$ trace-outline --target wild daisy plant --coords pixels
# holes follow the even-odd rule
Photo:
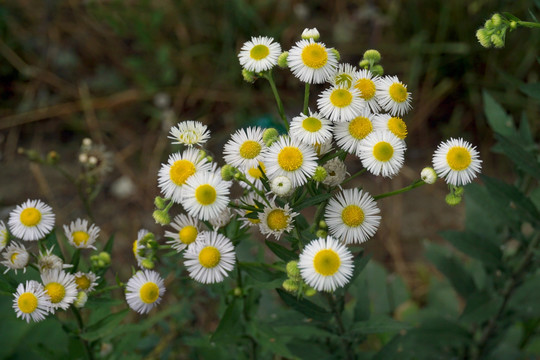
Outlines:
[[[536,28],[540,28],[540,24],[533,15],[534,22],[524,21],[512,14],[505,12],[493,14],[491,18],[486,21],[483,27],[477,30],[476,36],[480,44],[484,47],[489,48],[491,47],[500,48],[504,47],[507,33],[511,32],[519,27]]]

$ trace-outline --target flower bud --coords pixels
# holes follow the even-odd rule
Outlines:
[[[274,128],[267,128],[263,133],[263,141],[265,142],[266,146],[270,146],[279,136],[279,135],[278,131]]]
[[[46,160],[47,164],[52,165],[53,165],[57,164],[60,158],[59,154],[55,151],[50,151],[47,155]]]
[[[306,28],[303,32],[301,37],[305,40],[313,39],[314,41],[318,41],[320,37],[320,35],[317,29],[315,28],[310,29]]]
[[[288,279],[284,281],[282,285],[285,290],[289,292],[294,293],[298,291],[299,286],[297,281],[290,279]]]
[[[366,69],[370,68],[369,67],[369,60],[364,60],[366,59],[359,61],[359,67]]]
[[[434,169],[430,167],[425,167],[421,172],[421,179],[427,184],[433,184],[435,183],[437,179],[437,175]]]
[[[109,265],[111,262],[111,257],[109,253],[104,251],[102,252],[100,252],[97,258],[105,263],[105,265]]]
[[[462,196],[457,196],[454,194],[450,193],[446,195],[445,200],[448,205],[453,206],[454,206],[460,203],[462,198],[460,197]]]
[[[315,172],[313,176],[313,179],[318,182],[321,182],[325,180],[328,174],[325,168],[321,166],[318,166],[315,170]]]
[[[457,196],[461,196],[459,197],[463,196],[464,192],[464,187],[462,186],[458,186],[460,187],[454,187],[454,194]]]
[[[327,229],[328,227],[327,228],[327,224],[324,220],[320,220],[322,221],[319,221],[318,227],[321,229]]]
[[[375,65],[371,68],[371,72],[375,75],[381,76],[384,75],[384,70],[382,66],[380,65]]]
[[[339,51],[334,48],[333,48],[328,49],[332,52],[333,52],[336,57],[337,61],[340,61],[340,57],[341,59]]]
[[[504,46],[504,41],[503,37],[495,34],[493,35],[492,35],[490,39],[494,46],[494,47],[499,48],[505,47]]]
[[[378,50],[370,49],[365,52],[363,56],[363,59],[368,61],[374,64],[379,62],[381,59],[381,55]]]
[[[499,27],[502,23],[502,18],[500,14],[497,13],[493,15],[491,19],[492,22],[495,27]]]
[[[278,176],[274,179],[273,179],[270,185],[272,192],[279,196],[284,197],[291,195],[294,190],[291,180],[288,177],[284,176]]]
[[[237,171],[238,170],[234,167],[228,164],[225,164],[221,169],[221,175],[222,179],[226,181],[230,181],[233,180],[234,177]]]
[[[156,223],[160,224],[161,225],[167,225],[171,222],[169,214],[166,211],[162,210],[155,210],[152,215]]]
[[[149,269],[153,269],[155,265],[153,261],[149,259],[144,259],[143,261],[142,259],[141,265],[145,268]]]
[[[510,29],[514,30],[515,29],[517,28],[517,22],[515,21],[511,21],[510,24]]]
[[[79,293],[78,291],[77,297],[73,303],[76,308],[83,308],[86,303],[88,299],[88,295],[84,291],[80,291]]]
[[[494,27],[493,21],[491,19],[487,19],[484,25],[484,26],[486,30],[492,30]]]
[[[242,69],[242,74],[243,80],[249,83],[254,83],[257,78],[254,72],[249,71],[245,69]]]
[[[286,51],[282,53],[278,56],[278,58],[277,63],[280,68],[287,68],[288,66],[288,61],[287,61],[289,53]]]
[[[310,297],[316,294],[317,292],[314,288],[310,287],[307,287],[304,291],[304,295]]]
[[[162,198],[158,196],[156,198],[155,196],[154,205],[155,205],[157,209],[162,210],[165,208],[166,204],[166,199]]]
[[[319,238],[326,238],[328,234],[328,232],[326,230],[320,229],[318,230],[317,230],[315,235]]]
[[[233,291],[234,296],[239,297],[241,297],[243,294],[243,292],[241,288],[240,287],[236,287]]]
[[[479,29],[478,29],[476,33],[476,36],[478,40],[481,45],[482,46],[486,48],[490,48],[492,44],[491,43],[490,36],[489,36],[487,31],[483,28]]]
[[[286,268],[287,274],[291,279],[298,280],[300,279],[300,271],[298,267],[298,261],[291,261],[287,263]]]

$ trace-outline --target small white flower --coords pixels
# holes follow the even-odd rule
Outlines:
[[[71,245],[79,249],[88,248],[97,249],[93,245],[99,235],[100,228],[94,224],[88,225],[88,221],[79,218],[73,222],[71,222],[69,226],[64,225],[64,230],[66,237]]]
[[[438,147],[433,156],[433,167],[439,177],[444,178],[447,183],[452,185],[459,186],[465,185],[471,182],[481,170],[481,165],[482,161],[479,157],[479,152],[468,142],[460,138],[456,139],[452,138],[438,145]]]
[[[177,232],[165,231],[165,237],[172,239],[166,242],[179,253],[181,252],[191,244],[195,241],[200,231],[200,222],[196,219],[192,217],[185,214],[178,214],[173,220],[170,224]]]
[[[51,306],[50,298],[46,293],[42,285],[36,281],[32,280],[26,282],[26,284],[19,284],[14,294],[13,307],[16,313],[17,317],[22,319],[29,323],[31,321],[38,322],[44,320],[48,314]]]
[[[152,309],[160,303],[165,291],[164,282],[161,276],[157,272],[148,270],[139,271],[129,279],[126,285],[126,300],[130,308],[141,314],[149,313]]]
[[[427,184],[433,184],[435,183],[437,179],[437,175],[434,169],[430,167],[425,167],[421,172],[421,179]]]
[[[380,85],[376,92],[377,101],[384,110],[388,112],[393,116],[401,116],[407,113],[412,108],[411,103],[411,93],[407,91],[407,86],[400,82],[396,76],[386,76],[381,78],[379,83]]]
[[[293,118],[290,124],[289,134],[291,138],[298,139],[303,142],[310,145],[324,143],[332,138],[332,122],[322,117],[318,113],[309,111],[309,117],[300,112],[300,115]]]
[[[326,178],[322,181],[324,185],[333,186],[338,186],[344,181],[347,174],[347,170],[346,166],[344,162],[337,158],[333,158],[325,163],[323,166],[327,173]]]
[[[170,131],[170,134],[168,138],[174,140],[171,144],[182,144],[190,146],[197,145],[201,145],[205,143],[210,137],[210,133],[207,126],[198,121],[189,120],[178,123],[176,127],[173,126]]]
[[[359,156],[364,167],[371,173],[375,175],[381,175],[384,177],[392,177],[398,173],[403,165],[404,161],[404,154],[406,147],[404,142],[389,131],[375,131],[366,137],[363,143],[359,147]]]
[[[273,38],[260,36],[262,37],[252,37],[250,41],[244,43],[238,56],[239,57],[239,61],[243,68],[249,71],[258,73],[269,70],[274,67],[277,63],[278,58],[282,51],[279,43],[274,42]]]
[[[379,77],[373,75],[370,71],[366,69],[362,69],[355,74],[354,87],[360,92],[360,96],[366,103],[371,112],[376,113],[380,112],[380,107],[377,101],[376,90],[381,86]]]
[[[289,177],[285,176],[276,176],[271,182],[270,186],[273,193],[280,197],[286,197],[290,195],[294,192],[295,188],[292,186],[292,182]]]
[[[335,86],[341,86],[345,88],[351,88],[354,84],[355,78],[356,80],[356,75],[357,71],[355,67],[347,63],[339,64],[336,72],[335,72],[330,80],[330,83]]]
[[[61,270],[56,269],[43,272],[41,276],[45,291],[50,298],[51,302],[51,313],[60,308],[66,310],[75,300],[77,296],[77,289],[74,276]]]
[[[388,114],[377,114],[374,118],[373,125],[375,131],[380,130],[384,131],[385,130],[389,131],[393,134],[400,139],[404,141],[406,137],[408,132],[407,127],[405,123],[402,118],[398,117],[393,117]]]
[[[3,274],[5,274],[12,268],[16,274],[18,269],[23,269],[23,272],[26,272],[26,266],[28,263],[29,257],[29,253],[23,245],[16,242],[11,242],[9,246],[5,250],[2,254],[5,260],[0,263],[7,267]]]
[[[360,114],[365,107],[365,101],[361,98],[358,90],[354,88],[349,88],[339,85],[327,89],[320,94],[317,103],[320,114],[326,118],[334,122],[338,122],[349,121],[360,115]]]
[[[349,153],[358,154],[360,146],[368,135],[373,132],[373,123],[374,115],[366,108],[356,117],[350,121],[335,123],[334,130],[334,136],[338,146]]]
[[[74,280],[78,291],[81,292],[89,293],[93,291],[97,285],[97,281],[99,277],[91,271],[86,273],[80,271],[74,274],[75,279]]]
[[[17,206],[10,214],[8,223],[11,233],[17,238],[28,241],[33,241],[42,239],[51,232],[54,226],[55,216],[50,206],[39,200],[28,200],[22,204]]]
[[[279,207],[273,204],[270,207],[265,207],[263,212],[259,214],[259,228],[262,234],[267,236],[273,235],[278,240],[284,232],[290,232],[293,227],[294,218],[299,214],[292,211],[288,204],[285,204],[284,207]]]
[[[49,249],[44,250],[46,251],[40,251],[38,258],[37,266],[38,266],[40,273],[49,270],[57,269],[61,270],[65,268],[69,268],[73,266],[72,264],[64,264],[63,260],[59,257],[53,253],[54,245]]]
[[[209,172],[200,172],[189,178],[183,187],[181,204],[189,215],[202,220],[207,220],[218,217],[221,212],[228,206],[231,182],[225,181],[222,179],[219,173]]]
[[[246,129],[239,129],[232,135],[230,140],[225,144],[223,152],[224,156],[223,157],[226,163],[240,169],[256,167],[261,159],[263,149],[265,148],[265,144],[263,140],[263,130],[258,127],[249,127]]]
[[[264,190],[263,178],[266,173],[266,168],[263,162],[259,161],[257,165],[247,168],[244,173],[248,181],[252,183],[258,190]],[[238,182],[244,189],[251,189],[250,185],[243,181]]]
[[[297,42],[290,50],[287,60],[289,66],[295,77],[299,78],[303,82],[313,84],[320,84],[329,80],[332,76],[336,69],[338,62],[336,55],[332,50],[327,48],[323,43],[316,42],[312,39],[306,40],[304,39]]]

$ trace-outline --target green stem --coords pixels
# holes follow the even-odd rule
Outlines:
[[[261,191],[250,181],[244,176],[243,176],[239,179],[242,181],[243,181],[251,187],[266,203],[266,204],[270,206],[270,203],[267,198],[265,194]]]
[[[408,191],[423,185],[426,183],[422,180],[417,180],[410,185],[400,189],[386,193],[381,194],[373,197],[376,200],[387,197],[400,194]]]
[[[285,115],[283,104],[280,97],[275,84],[272,73],[270,70],[265,77],[269,82],[277,104],[279,113],[282,120],[283,120],[285,127],[288,132],[289,129],[289,124]]]
[[[79,311],[73,306],[71,306],[71,309],[74,314],[76,318],[80,333],[83,333],[85,329],[84,328],[84,323]],[[89,343],[81,337],[79,335],[79,338],[85,350],[87,358],[90,360],[93,360],[94,358],[93,354],[90,347]]]
[[[521,21],[517,21],[517,24],[524,27],[533,28],[540,28],[540,23],[531,22]]]
[[[303,114],[307,116],[308,114],[309,99],[310,91],[310,84],[308,83],[305,84],[304,103],[303,110]]]
[[[112,290],[121,289],[119,288],[124,288],[124,285],[113,285],[106,287],[102,289],[96,290],[91,293],[92,295],[92,296]]]
[[[342,321],[341,315],[337,308],[333,295],[333,294],[324,292],[326,297],[338,326],[338,333],[341,339],[347,355],[347,360],[352,360],[355,358],[351,348],[351,345],[344,335],[346,334],[346,331]]]
[[[342,186],[356,177],[360,175],[366,171],[365,167],[353,175],[343,181],[340,185],[341,186]]]

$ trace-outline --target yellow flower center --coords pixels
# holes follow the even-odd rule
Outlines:
[[[149,304],[153,303],[158,299],[159,295],[159,288],[156,283],[151,282],[147,282],[142,286],[141,287],[139,292],[140,298],[144,303]]]
[[[241,157],[247,159],[252,159],[259,155],[260,152],[262,148],[260,144],[258,142],[251,140],[246,140],[240,147],[239,152]]]
[[[294,171],[301,167],[303,163],[303,155],[301,151],[296,147],[289,146],[283,148],[278,155],[278,163],[281,168],[287,171]]]
[[[349,205],[344,208],[341,214],[342,219],[345,225],[352,227],[356,227],[362,224],[365,216],[363,210],[359,206],[355,205]]]
[[[326,65],[328,59],[328,55],[326,49],[321,45],[317,43],[313,43],[304,47],[301,54],[302,60],[304,64],[308,67],[315,69],[319,69]]]
[[[283,230],[288,226],[289,222],[289,217],[285,212],[284,210],[280,209],[275,209],[270,212],[267,217],[267,224],[270,229],[276,231]]]
[[[208,268],[213,268],[218,265],[220,261],[221,255],[218,249],[212,246],[206,246],[200,251],[199,256],[199,261],[202,266]]]
[[[407,89],[403,84],[399,83],[393,83],[389,88],[389,94],[393,101],[400,103],[401,103],[407,100],[408,96],[407,91]]]
[[[258,44],[253,47],[250,52],[250,57],[255,60],[261,60],[265,58],[269,55],[269,49],[266,45]]]
[[[314,268],[317,273],[326,276],[330,276],[336,273],[340,266],[341,262],[338,254],[333,250],[329,249],[325,249],[319,251],[314,257],[313,262]]]
[[[364,100],[368,101],[372,99],[375,95],[376,91],[375,83],[371,80],[366,78],[362,78],[357,80],[355,87],[357,89],[361,92],[361,96]]]
[[[375,158],[379,161],[386,162],[392,158],[394,151],[394,150],[390,143],[383,141],[381,141],[374,146],[373,150],[373,154]]]
[[[408,133],[406,124],[405,123],[401,118],[397,117],[393,117],[388,120],[388,124],[387,125],[389,130],[400,139],[405,139]]]
[[[353,119],[349,124],[348,130],[351,136],[357,140],[361,140],[365,138],[368,134],[372,132],[373,128],[371,121],[365,117],[360,116]]]
[[[35,226],[40,223],[41,217],[41,212],[35,208],[30,207],[23,210],[20,215],[20,220],[22,224],[29,227],[34,226]]]
[[[65,295],[65,289],[63,285],[59,283],[55,282],[51,282],[45,286],[45,289],[50,297],[52,303],[58,303],[62,301],[64,299]]]
[[[16,260],[19,254],[20,253],[15,252],[11,255],[10,260],[12,264],[16,261]]]
[[[335,107],[339,107],[340,108],[348,106],[352,103],[353,97],[349,90],[345,89],[336,89],[331,93],[330,97],[330,101]]]
[[[217,195],[216,191],[214,187],[208,184],[204,184],[199,186],[198,186],[195,192],[195,196],[197,201],[202,205],[209,205],[213,203],[216,199]]]
[[[471,161],[471,157],[470,153],[466,148],[459,146],[455,146],[450,149],[447,154],[446,158],[449,166],[452,170],[456,171],[460,171],[466,169],[470,165]]]
[[[248,170],[248,174],[252,177],[256,179],[261,179],[263,175],[263,173],[266,170],[264,165],[262,162],[258,162],[260,163],[258,164],[262,170],[262,173],[261,170],[260,171],[259,167],[255,167],[251,168]]]
[[[179,186],[183,185],[189,177],[193,175],[196,171],[196,167],[191,161],[182,159],[183,160],[178,160],[174,162],[170,169],[170,177],[173,182],[174,183]]]
[[[89,278],[84,275],[75,278],[75,282],[79,290],[86,290],[90,287],[91,283]]]
[[[196,240],[198,233],[198,231],[196,227],[191,225],[187,225],[182,228],[179,232],[179,238],[181,242],[187,245],[188,245],[192,243]]]
[[[33,312],[37,309],[38,305],[38,300],[36,296],[32,293],[30,292],[25,292],[19,296],[18,301],[17,301],[19,309],[24,313],[28,314]]]
[[[73,238],[73,242],[78,246],[80,246],[82,242],[82,244],[86,244],[89,238],[89,234],[87,232],[81,231],[76,231],[72,233]]]
[[[343,85],[348,88],[351,86],[352,82],[352,76],[348,74],[344,73],[337,75],[335,81],[337,86],[338,85]]]
[[[322,126],[322,124],[320,120],[314,117],[307,117],[307,118],[303,120],[302,125],[303,129],[310,132],[316,132],[320,130]]]

